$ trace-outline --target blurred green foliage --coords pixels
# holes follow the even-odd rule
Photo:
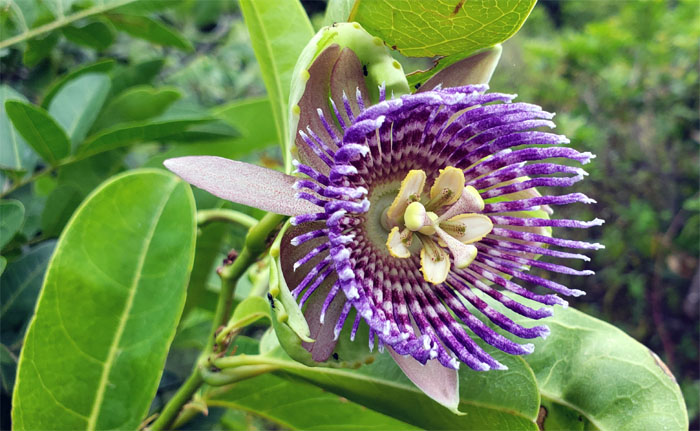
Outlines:
[[[587,296],[573,300],[572,305],[617,325],[658,353],[680,380],[687,400],[692,424],[698,428],[698,359],[700,332],[698,317],[700,287],[698,260],[700,253],[700,196],[698,192],[700,157],[698,111],[698,43],[700,32],[698,2],[692,1],[675,2],[595,2],[595,8],[587,1],[540,2],[521,32],[505,44],[503,58],[490,84],[494,90],[519,93],[519,100],[536,103],[557,114],[558,133],[566,134],[577,149],[597,154],[597,159],[585,167],[591,176],[575,188],[598,200],[596,205],[561,208],[559,217],[575,214],[583,219],[602,218],[607,222],[600,228],[584,232],[571,231],[569,235],[583,239],[592,235],[607,248],[596,253],[586,268],[596,270],[595,277],[566,278],[567,285],[587,291]]]
[[[587,296],[572,301],[572,305],[617,325],[659,354],[678,378],[688,405],[692,428],[699,428],[700,376],[698,371],[700,287],[698,258],[700,254],[699,127],[698,113],[700,16],[697,0],[640,2],[571,0],[540,2],[521,31],[504,45],[503,59],[490,85],[496,91],[520,93],[519,100],[536,103],[557,114],[558,132],[568,135],[576,149],[593,152],[599,157],[587,167],[591,177],[575,187],[598,201],[596,205],[565,208],[556,216],[607,220],[601,228],[567,233],[573,239],[593,239],[607,246],[582,266],[597,271],[596,277],[565,278],[566,285],[589,292]],[[165,155],[216,154],[276,167],[281,161],[274,139],[262,79],[237,3],[225,0],[152,1],[146,9],[124,9],[85,18],[17,46],[0,49],[0,82],[22,94],[29,102],[49,108],[49,102],[66,81],[85,71],[108,73],[112,84],[108,100],[128,105],[133,94],[174,95],[168,101],[219,119],[242,134],[238,137],[197,140],[164,136],[61,167],[6,196],[23,202],[26,216],[20,231],[2,250],[8,266],[3,281],[7,287],[7,274],[32,273],[31,280],[41,280],[51,246],[75,208],[94,187],[113,174],[140,166],[159,166]],[[241,248],[244,229],[212,224],[201,229],[191,287],[199,293],[190,297],[181,327],[152,409],[157,409],[188,372],[195,355],[192,344],[209,324],[217,290],[215,268],[231,248]],[[0,0],[0,40],[41,25],[60,15],[88,9],[92,0],[53,2]],[[0,348],[4,389],[1,394],[2,429],[9,427],[9,388],[22,337],[32,307],[27,304],[11,332],[4,326]],[[232,429],[270,428],[274,426],[253,414],[212,409],[211,415],[198,421],[220,422]],[[4,191],[33,172],[1,171],[0,185]],[[131,119],[101,113],[88,136],[113,123]],[[198,209],[229,205],[195,189]],[[321,1],[302,2],[317,24],[326,5]],[[137,32],[120,17],[135,19],[153,31]],[[251,289],[255,274],[242,279],[237,295]],[[163,113],[147,110],[138,114],[147,120]],[[34,157],[27,162],[39,171],[46,167]],[[103,109],[118,113],[120,107],[112,102]],[[16,25],[18,13],[22,13],[26,28]],[[246,334],[259,337],[259,328],[252,327]],[[246,125],[236,123],[236,118],[246,118]],[[235,208],[258,216],[255,210]],[[188,330],[199,335],[188,339]]]

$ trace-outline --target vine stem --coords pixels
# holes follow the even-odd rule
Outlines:
[[[19,181],[14,184],[6,190],[0,193],[0,198],[3,198],[25,185],[30,183],[47,174],[51,173],[56,168],[53,166],[49,166],[33,174],[25,179]]]
[[[220,327],[226,324],[231,312],[234,291],[237,281],[256,260],[259,255],[268,248],[268,240],[286,216],[268,213],[254,226],[250,229],[246,237],[245,246],[241,252],[232,264],[224,267],[219,272],[222,283],[221,290],[218,300],[214,318],[206,346],[195,365],[190,375],[184,383],[167,403],[158,417],[149,428],[154,431],[168,429],[173,425],[183,407],[204,383],[202,367],[209,366],[209,359],[213,352],[214,343],[216,334]]]
[[[209,223],[218,221],[225,222],[237,223],[249,228],[251,228],[257,224],[258,220],[246,214],[230,209],[211,209],[207,210],[202,210],[197,212],[197,223],[199,226],[203,226]]]
[[[61,17],[44,25],[37,27],[19,34],[13,37],[0,41],[0,49],[8,47],[62,27],[84,18],[111,10],[124,5],[134,2],[136,0],[123,0],[121,1],[92,7],[70,15]]]

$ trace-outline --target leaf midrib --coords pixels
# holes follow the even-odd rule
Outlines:
[[[128,317],[134,301],[136,291],[151,243],[161,216],[171,196],[173,190],[177,184],[177,180],[171,179],[171,184],[169,189],[163,194],[164,198],[161,202],[157,212],[154,214],[153,221],[144,239],[143,243],[142,252],[139,257],[136,269],[130,287],[129,295],[108,353],[98,385],[94,403],[88,418],[87,430],[91,430],[96,429],[96,425],[100,412],[100,407],[102,403],[113,363],[117,355],[117,351],[128,320]]]

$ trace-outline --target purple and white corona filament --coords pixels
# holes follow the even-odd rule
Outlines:
[[[550,228],[586,228],[602,224],[602,220],[584,221],[547,218],[551,206],[594,202],[580,192],[542,197],[535,187],[569,187],[587,175],[581,168],[557,163],[556,158],[586,164],[594,155],[569,148],[567,137],[539,130],[554,127],[553,116],[536,105],[513,102],[514,95],[487,92],[484,84],[426,91],[388,99],[381,88],[378,103],[370,106],[359,91],[338,107],[331,99],[332,119],[319,108],[315,131],[312,126],[300,131],[304,163],[294,162],[300,178],[294,183],[298,199],[308,201],[307,212],[295,216],[284,240],[296,248],[294,262],[282,263],[283,272],[294,272],[299,282],[289,287],[301,306],[315,302],[320,323],[333,326],[336,339],[345,325],[352,325],[352,338],[362,320],[370,326],[370,345],[389,346],[397,355],[409,355],[422,363],[434,358],[445,367],[456,369],[461,361],[475,370],[500,369],[504,367],[474,342],[472,333],[504,352],[517,355],[531,352],[534,346],[515,342],[483,323],[480,314],[510,334],[523,339],[548,336],[549,330],[545,325],[521,326],[488,304],[494,301],[521,315],[536,320],[552,315],[551,306],[568,304],[561,296],[577,296],[584,293],[527,272],[529,266],[569,275],[587,275],[592,273],[534,259],[538,255],[567,259],[588,259],[583,255],[561,249],[601,249],[601,245],[551,237]],[[517,296],[541,303],[544,307],[532,308],[518,301]],[[535,286],[547,287],[552,293],[540,294],[532,292]],[[357,310],[355,321],[346,321],[352,309]],[[537,209],[542,216],[532,216]]]

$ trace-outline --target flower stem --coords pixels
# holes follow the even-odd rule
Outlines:
[[[197,212],[197,225],[202,226],[212,222],[220,221],[240,224],[248,228],[251,228],[257,224],[258,220],[246,214],[234,210],[226,209],[210,209],[208,210],[201,210]]]
[[[269,247],[268,240],[276,230],[285,217],[280,215],[268,213],[250,229],[246,237],[245,246],[241,252],[231,265],[223,267],[219,273],[222,283],[214,318],[206,347],[195,365],[191,374],[173,397],[168,402],[157,419],[152,423],[150,430],[161,430],[170,428],[175,421],[182,408],[192,397],[204,382],[202,366],[207,366],[213,350],[216,333],[221,326],[226,324],[231,312],[231,307],[233,300],[233,295],[237,281],[244,274],[248,267],[254,263],[259,255]]]
[[[203,380],[197,364],[192,373],[171,399],[167,403],[158,417],[153,423],[150,428],[152,430],[160,430],[167,429],[173,423],[182,407],[191,399],[194,394],[200,387],[203,382]]]

